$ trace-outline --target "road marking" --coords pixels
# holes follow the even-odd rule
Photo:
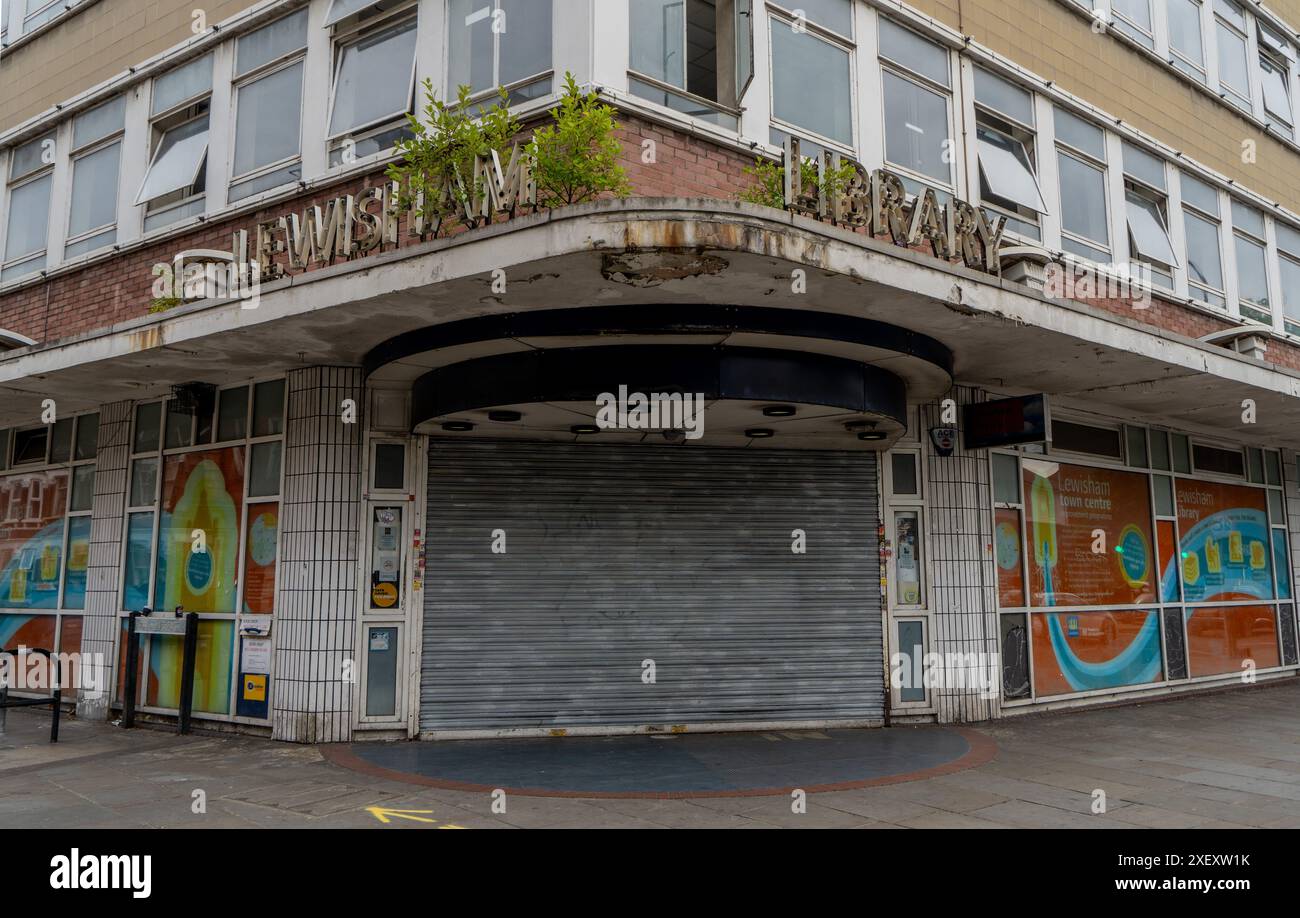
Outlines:
[[[438,821],[419,814],[433,814],[432,810],[394,810],[379,806],[370,806],[365,809],[377,818],[381,823],[386,824],[391,822],[391,817],[426,823],[435,823]]]

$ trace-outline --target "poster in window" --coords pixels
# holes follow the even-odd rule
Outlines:
[[[999,604],[1001,608],[1019,608],[1025,605],[1021,547],[1022,541],[1020,511],[1010,508],[998,508],[995,513],[994,550],[999,592]]]
[[[1040,612],[1031,614],[1035,693],[1040,697],[1151,683],[1163,679],[1159,617],[1155,611],[1087,611],[1066,613]]]
[[[895,513],[895,525],[898,545],[896,567],[898,602],[903,605],[917,605],[921,603],[919,537],[919,515],[914,511]]]
[[[1064,606],[1113,606],[1157,601],[1148,475],[1133,472],[1027,459],[1023,463],[1027,514],[1026,545],[1032,604],[1039,607]]]
[[[1181,538],[1179,559],[1186,603],[1244,600],[1273,599],[1270,539],[1267,515],[1266,492],[1261,489],[1229,484],[1178,479],[1176,503]],[[1175,573],[1167,566],[1163,576],[1167,579]]]
[[[181,605],[186,612],[235,613],[245,453],[242,448],[193,452],[165,457],[161,490],[162,510],[159,532],[154,608],[169,610]]]
[[[54,609],[58,607],[59,580],[62,573],[63,543],[68,483],[67,471],[53,471],[0,477],[0,608],[19,609]]]
[[[1280,666],[1280,659],[1275,606],[1234,606],[1186,609],[1187,651],[1190,674],[1193,678],[1210,675],[1243,673],[1245,661],[1251,661],[1257,670]]]
[[[243,612],[247,615],[270,615],[274,608],[276,584],[276,569],[278,538],[278,504],[254,504],[249,507],[248,533],[245,549],[245,578]]]

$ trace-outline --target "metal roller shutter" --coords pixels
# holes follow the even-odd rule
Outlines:
[[[422,732],[513,728],[838,720],[883,722],[884,688],[874,454],[623,445],[435,441],[431,442],[420,723]],[[794,529],[806,531],[807,554],[791,552]],[[493,531],[506,532],[506,553],[492,553]],[[645,660],[654,660],[656,682],[643,682]]]

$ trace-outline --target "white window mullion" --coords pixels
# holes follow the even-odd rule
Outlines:
[[[1232,228],[1232,198],[1224,191],[1220,191],[1219,198],[1221,218],[1219,224],[1222,247],[1224,280],[1224,290],[1228,303],[1229,315],[1239,320],[1240,314],[1239,294],[1237,276],[1235,235]]]
[[[552,68],[558,78],[552,81],[553,88],[559,90],[564,72],[571,72],[580,85],[592,82],[593,66],[593,36],[598,33],[594,32],[594,8],[603,5],[589,3],[584,0],[553,0],[552,23],[552,45],[551,54]],[[617,33],[620,37],[618,44],[630,40],[629,30],[625,27]]]
[[[225,208],[228,197],[228,184],[232,174],[235,125],[233,116],[234,104],[232,80],[236,42],[230,41],[218,45],[213,54],[213,70],[211,100],[209,109],[208,142],[205,200],[205,213],[213,214]]]
[[[859,86],[870,88],[858,93],[857,112],[860,124],[864,126],[883,126],[885,121],[882,88],[883,75],[878,55],[880,18],[876,9],[867,4],[856,4],[856,22],[857,70]],[[860,129],[857,149],[862,165],[869,170],[882,167],[885,162],[885,132],[880,129],[873,130]],[[768,44],[765,37],[764,48]]]
[[[1251,11],[1243,3],[1242,7],[1246,14],[1247,72],[1249,83],[1249,95],[1253,112],[1259,118],[1267,122],[1272,120],[1264,106],[1263,95],[1262,76],[1260,72],[1260,55],[1258,43],[1258,25]]]
[[[71,195],[71,174],[72,166],[70,152],[72,145],[72,119],[62,121],[55,131],[55,159],[50,192],[46,250],[46,270],[52,270],[63,262],[64,240]]]
[[[423,82],[429,79],[440,98],[451,98],[443,90],[447,65],[447,3],[442,0],[421,0],[418,4],[418,34],[416,48],[415,81],[415,112],[422,113],[425,103]],[[307,86],[318,85],[308,81]]]
[[[1266,251],[1266,271],[1269,291],[1270,309],[1274,331],[1280,335],[1285,333],[1284,318],[1284,305],[1275,222],[1271,215],[1265,213]]]
[[[590,6],[592,19],[591,34],[600,38],[593,43],[593,82],[621,93],[629,92],[628,70],[631,64],[630,9],[628,3],[592,2]],[[756,66],[760,51],[756,48]],[[751,106],[757,100],[749,99]]]
[[[328,108],[332,87],[334,62],[331,31],[324,26],[329,4],[314,3],[309,6],[306,55],[304,61],[304,84],[302,120],[302,179],[307,180],[323,175],[328,170]]]
[[[11,154],[11,149],[0,149],[0,263],[4,260],[7,227],[8,221],[6,216],[9,212],[8,191],[8,184],[6,180],[9,174],[9,162]]]
[[[1049,191],[1059,188],[1059,175],[1054,125],[1054,112],[1051,100],[1042,94],[1034,94],[1037,135],[1037,164],[1039,172],[1040,186],[1044,192],[1048,213],[1041,215],[1042,240],[1044,247],[1050,251],[1057,252],[1062,250],[1062,225],[1058,194],[1052,195]]]
[[[1109,131],[1104,132],[1107,164],[1105,176],[1108,201],[1108,221],[1112,264],[1117,265],[1131,263],[1123,166],[1123,143],[1119,136]]]
[[[1213,0],[1201,0],[1201,21],[1206,72],[1206,85],[1217,94],[1222,94],[1222,89],[1219,79],[1218,48],[1218,32],[1213,7]]]
[[[1160,56],[1162,60],[1168,61],[1173,57],[1170,45],[1168,22],[1169,15],[1165,0],[1152,0],[1151,19],[1155,53]]]
[[[144,180],[150,158],[151,127],[149,119],[149,89],[147,81],[125,93],[124,130],[119,168],[118,215],[118,244],[126,243],[140,238],[143,231],[144,207],[135,205],[135,198]]]
[[[1167,208],[1168,226],[1172,246],[1178,264],[1172,266],[1174,291],[1178,297],[1185,299],[1190,298],[1189,275],[1189,259],[1187,245],[1185,219],[1183,211],[1181,195],[1182,177],[1179,170],[1166,163]]]

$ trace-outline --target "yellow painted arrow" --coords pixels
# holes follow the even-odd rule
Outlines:
[[[377,806],[370,806],[365,808],[382,823],[387,824],[391,822],[391,817],[426,823],[436,823],[438,820],[426,818],[422,814],[432,814],[433,811],[421,810],[417,811],[395,810]]]

